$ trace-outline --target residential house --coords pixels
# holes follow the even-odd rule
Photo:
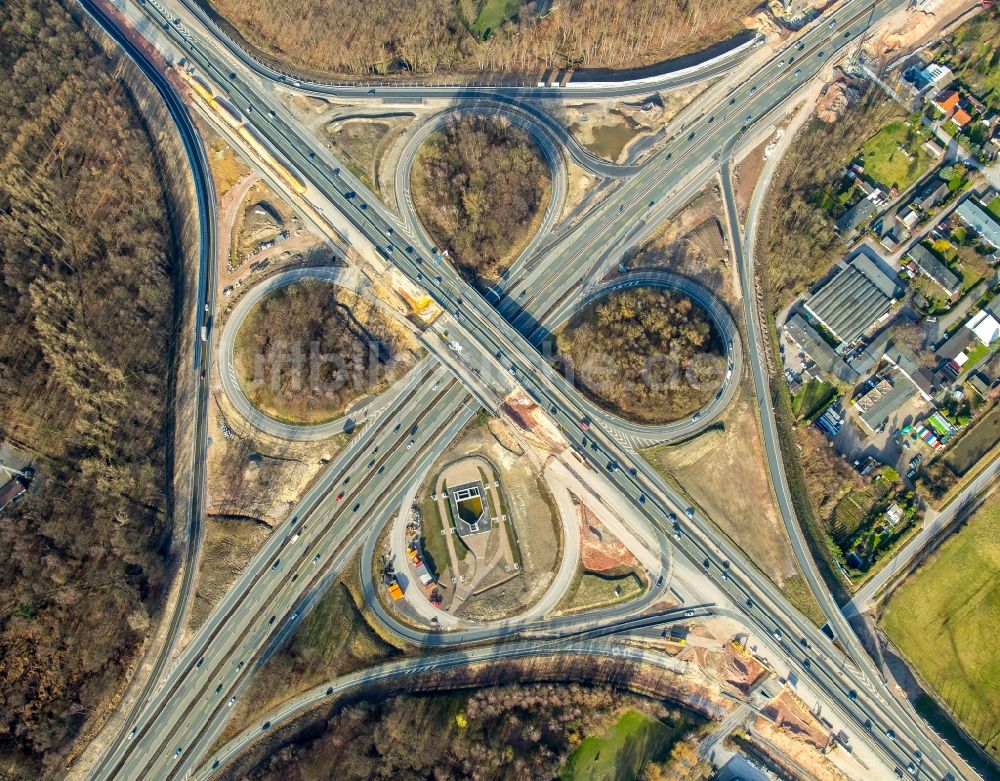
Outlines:
[[[969,376],[969,383],[973,390],[984,400],[989,400],[990,396],[990,391],[989,386],[981,374],[977,372]]]
[[[959,106],[960,97],[957,89],[945,89],[940,92],[932,99],[931,103],[947,117]]]
[[[984,306],[984,310],[987,311],[1000,321],[1000,294],[998,294]]]
[[[938,178],[934,178],[919,190],[914,203],[921,210],[926,212],[935,207],[943,201],[948,194],[948,183]]]
[[[897,369],[901,375],[909,381],[926,401],[931,401],[936,389],[934,378],[932,374],[927,368],[920,366],[915,355],[907,348],[890,341],[882,357]]]
[[[964,108],[958,108],[951,117],[951,122],[955,124],[960,129],[966,127],[972,120],[971,116]]]
[[[860,200],[835,222],[836,230],[845,244],[850,244],[860,228],[867,224],[878,210],[873,198],[869,196]]]
[[[22,497],[26,490],[25,486],[19,478],[15,477],[6,482],[0,489],[0,513],[2,513],[12,504]],[[7,471],[3,470],[5,475]]]
[[[943,157],[945,150],[937,143],[933,139],[929,139],[921,146],[929,155],[935,159],[940,159]]]
[[[900,212],[897,216],[897,220],[899,224],[906,233],[911,233],[915,227],[919,224],[920,216],[918,212],[911,206]]]
[[[990,346],[1000,337],[1000,322],[989,311],[982,310],[965,322],[965,327],[974,333],[976,337],[983,345]]]
[[[955,211],[955,216],[972,229],[987,243],[1000,250],[1000,226],[995,219],[972,198],[967,198],[960,203]]]
[[[933,281],[946,292],[949,297],[954,297],[961,289],[961,279],[935,256],[930,250],[918,243],[909,249],[907,254],[914,261],[921,272]]]

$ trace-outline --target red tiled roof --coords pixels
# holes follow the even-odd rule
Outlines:
[[[971,116],[963,109],[959,108],[952,117],[952,121],[960,127],[962,127],[972,120]]]
[[[957,107],[959,100],[958,92],[954,90],[950,90],[939,93],[932,102],[943,111],[947,113]]]

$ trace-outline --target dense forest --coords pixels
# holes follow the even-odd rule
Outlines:
[[[402,367],[397,365],[406,344],[406,334],[377,307],[367,305],[355,295],[325,282],[306,280],[271,293],[251,310],[237,334],[236,351],[237,371],[249,399],[266,413],[290,422],[315,422],[336,417],[356,398],[372,390],[389,375],[394,375]]]
[[[761,3],[757,0],[738,0],[726,3],[697,0],[581,0],[514,2],[498,0],[389,0],[378,4],[361,0],[300,0],[278,4],[257,0],[201,0],[226,19],[253,45],[291,64],[322,72],[356,75],[405,73],[432,74],[451,71],[474,72],[479,71],[536,72],[552,65],[621,68],[670,59],[726,39],[743,30],[745,16]]]
[[[675,728],[680,736],[693,726],[685,715],[656,701],[605,687],[573,684],[511,684],[446,695],[406,695],[375,702],[362,701],[316,721],[302,731],[301,739],[284,746],[253,764],[245,762],[231,769],[225,778],[259,781],[296,781],[335,777],[340,781],[369,781],[373,779],[519,781],[526,779],[556,779],[567,758],[586,736],[605,731],[625,709],[633,708]],[[640,775],[647,780],[695,781],[706,778],[711,766],[699,760],[690,740],[678,740],[665,762],[645,761]],[[643,751],[638,739],[630,751]],[[623,773],[619,778],[635,778],[634,773]]]
[[[720,353],[721,343],[710,317],[688,298],[676,292],[651,288],[634,288],[613,293],[580,309],[557,334],[554,347],[557,362],[579,388],[597,404],[629,419],[651,423],[675,420],[690,414],[705,405],[720,385],[725,371],[725,362]]]
[[[550,171],[540,149],[527,133],[501,118],[476,115],[463,117],[432,135],[418,153],[412,177],[415,210],[438,246],[448,249],[452,261],[468,281],[489,285],[497,281],[512,253],[526,242],[535,217],[547,202],[550,188]]]
[[[146,634],[167,584],[162,553],[169,531],[165,466],[169,342],[174,310],[174,249],[169,230],[165,197],[151,143],[128,96],[95,46],[56,0],[8,0],[0,8],[0,216],[0,440],[9,439],[34,459],[35,475],[28,495],[0,518],[0,775],[7,778],[63,777],[65,757],[85,721],[98,713],[124,676]]]

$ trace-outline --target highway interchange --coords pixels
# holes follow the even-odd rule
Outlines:
[[[460,361],[420,363],[423,378],[408,384],[365,422],[256,556],[154,690],[152,683],[129,718],[128,729],[99,759],[93,778],[180,778],[202,766],[230,711],[226,703],[244,689],[255,665],[292,630],[313,597],[334,578],[373,526],[381,526],[397,509],[406,476],[428,466],[479,408],[478,377],[520,388],[553,418],[574,451],[610,484],[677,554],[699,567],[730,604],[715,611],[733,610],[818,695],[855,741],[866,743],[890,768],[913,768],[914,777],[938,779],[970,776],[909,711],[888,692],[820,581],[809,579],[841,644],[837,645],[800,614],[762,573],[697,513],[685,518],[686,504],[614,430],[614,423],[594,416],[594,426],[580,427],[594,410],[534,349],[542,332],[588,295],[628,248],[647,235],[722,168],[743,133],[813,78],[829,58],[905,2],[846,3],[805,30],[793,45],[781,52],[660,150],[572,228],[505,279],[497,301],[487,301],[426,246],[417,226],[406,226],[326,151],[317,147],[277,101],[265,66],[233,55],[230,41],[200,37],[149,0],[140,6],[178,50],[228,98],[309,185],[309,199],[322,215],[332,211],[348,222],[352,244],[373,247],[447,312],[465,347]],[[479,101],[496,94],[505,100],[558,99],[558,89],[495,87],[481,90],[421,86],[377,88],[384,97],[450,96]],[[502,657],[512,640],[510,627],[498,627],[474,638],[483,660]],[[748,319],[747,357],[759,392],[767,387],[755,320]],[[80,2],[138,62],[145,55],[116,32],[115,23],[89,0]],[[672,435],[687,436],[709,425],[726,405],[719,403]],[[599,94],[640,94],[653,88],[611,82],[593,88]],[[360,88],[298,85],[310,90],[370,94]],[[816,572],[806,549],[795,548],[803,572]],[[673,540],[671,518],[681,515],[684,533]],[[214,310],[213,287],[206,282],[202,300]],[[745,291],[753,289],[745,260],[740,267]],[[775,441],[769,442],[767,455],[781,466]],[[761,402],[766,431],[769,401],[766,389]],[[785,523],[799,529],[789,504]],[[456,640],[439,634],[440,645]]]

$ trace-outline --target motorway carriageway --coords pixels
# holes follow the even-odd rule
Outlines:
[[[325,559],[359,526],[392,509],[411,463],[433,459],[475,411],[463,406],[468,394],[440,366],[429,373],[423,385],[406,395],[353,438],[295,509],[285,528],[273,534],[185,649],[165,683],[170,698],[157,697],[161,704],[146,706],[138,722],[136,734],[114,752],[115,766],[108,768],[104,762],[97,777],[119,777],[119,764],[137,750],[155,763],[159,757],[146,737],[151,720],[165,711],[175,718],[182,709],[193,707],[200,696],[223,710],[230,691],[243,677],[243,668],[253,666],[253,656],[281,625],[268,623],[268,615],[287,615],[294,604],[321,582],[328,568]],[[128,768],[143,778],[150,768]],[[447,416],[432,412],[451,406]],[[169,737],[157,735],[156,743],[163,744]],[[223,686],[218,697],[213,694],[215,685]],[[296,529],[301,537],[293,540]]]
[[[469,315],[473,330],[477,331],[484,340],[488,339],[501,355],[506,353],[509,359],[522,369],[523,381],[530,392],[534,386],[533,396],[544,404],[548,399],[563,401],[559,391],[554,392],[537,384],[534,379],[525,376],[529,373],[536,372],[548,382],[552,383],[552,378],[546,376],[545,367],[529,364],[525,366],[523,344],[519,334],[513,333],[506,322],[492,322],[496,319],[482,313],[480,304],[486,304],[481,299],[464,302],[462,298],[450,290],[461,291],[465,287],[451,277],[445,285],[430,285],[431,289],[438,301],[454,307],[461,319],[463,310]],[[384,233],[379,232],[380,227],[384,229],[385,221],[380,219],[381,227],[375,221],[375,214],[379,208],[358,209],[352,213],[351,203],[347,202],[340,206],[349,216],[356,226],[376,244]],[[308,171],[311,167],[305,154],[293,142],[291,151],[285,145],[278,145],[282,150],[290,155],[293,151],[300,156]],[[602,459],[615,454],[617,449],[613,443],[601,443],[601,449],[605,452],[599,457]],[[791,614],[794,620],[802,620],[782,598],[778,603],[786,614]],[[415,265],[412,260],[405,257],[400,265],[409,271],[411,278],[415,275]],[[344,202],[344,193],[324,191],[337,204]],[[211,71],[214,67],[213,63],[203,63],[202,68]],[[538,357],[536,353],[527,360],[536,362]],[[896,743],[887,748],[891,752],[897,749]],[[364,213],[362,219],[358,218],[357,211]],[[635,497],[634,490],[625,492]],[[762,589],[761,583],[757,582],[755,586]],[[626,458],[619,454],[619,458],[624,462]],[[656,508],[663,513],[663,507]],[[810,628],[805,631],[816,632]],[[587,450],[588,458],[592,457]],[[328,174],[321,178],[329,178]],[[372,228],[376,230],[373,235]]]

